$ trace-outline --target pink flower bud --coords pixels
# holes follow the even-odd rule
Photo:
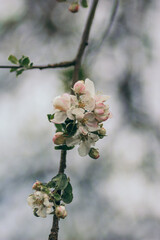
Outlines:
[[[94,159],[98,159],[100,157],[98,149],[92,148],[91,147],[89,154],[90,157]]]
[[[57,206],[55,210],[55,213],[58,218],[62,218],[63,219],[67,216],[67,212],[64,206],[60,205],[61,206]]]
[[[63,132],[58,132],[54,135],[53,140],[54,144],[59,145],[64,144],[66,139],[63,135]]]
[[[34,184],[33,183],[32,189],[36,190],[40,190],[41,182],[37,180]]]
[[[79,4],[75,2],[74,2],[68,7],[70,8],[68,8],[70,12],[74,13],[78,12],[79,8]]]
[[[83,80],[79,80],[81,81],[78,81],[74,84],[73,89],[75,93],[80,94],[84,94],[85,92],[85,85]]]

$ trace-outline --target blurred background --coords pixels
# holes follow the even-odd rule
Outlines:
[[[60,234],[59,239],[68,240],[160,240],[160,164],[159,160],[160,152],[159,144],[160,140],[160,109],[159,105],[160,99],[160,36],[159,31],[160,13],[160,0],[121,0],[116,18],[108,38],[106,38],[106,31],[114,0],[100,0],[92,28],[89,45],[84,57],[81,72],[81,79],[90,78],[95,84],[97,92],[110,95],[109,103],[113,118],[105,123],[108,136],[97,143],[101,156],[97,161],[88,157],[82,158],[77,154],[77,147],[67,153],[67,167],[66,174],[70,177],[73,187],[74,199],[73,203],[67,206],[68,216],[65,220],[60,220]],[[32,184],[37,180],[44,182],[56,175],[59,163],[60,152],[55,150],[52,142],[52,138],[55,130],[53,125],[48,122],[46,115],[53,112],[52,102],[54,97],[69,89],[73,68],[62,70],[55,69],[26,71],[17,78],[8,70],[0,69],[0,190],[0,240],[43,240],[48,238],[52,222],[52,215],[44,219],[34,217],[26,200],[31,191]],[[59,3],[54,0],[0,0],[0,65],[9,64],[7,59],[10,54],[14,54],[19,58],[23,55],[29,56],[35,64],[48,64],[73,59],[77,51],[84,26],[89,9],[82,9],[76,14],[69,13],[67,3]]]

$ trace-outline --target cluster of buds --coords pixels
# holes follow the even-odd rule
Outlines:
[[[65,145],[69,147],[79,145],[78,151],[81,156],[86,156],[88,153],[91,158],[97,159],[99,156],[98,149],[93,148],[96,142],[106,136],[106,131],[102,123],[111,117],[111,114],[109,110],[109,106],[105,104],[109,97],[105,95],[96,95],[94,85],[92,81],[88,79],[84,81],[81,80],[75,83],[73,87],[74,95],[72,95],[65,93],[59,96],[54,99],[53,104],[55,111],[52,121],[61,131],[58,130],[54,136],[53,139],[54,144],[59,145]]]
[[[52,192],[49,187],[38,181],[37,181],[33,184],[32,189],[36,191],[28,197],[27,200],[29,206],[32,207],[34,215],[38,217],[40,217],[45,218],[48,214],[52,214],[55,213],[57,217],[62,218],[64,219],[67,215],[67,213],[64,205],[57,206],[54,196],[54,191]],[[55,212],[54,210],[55,208]]]

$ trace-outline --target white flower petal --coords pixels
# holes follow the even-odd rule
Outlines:
[[[57,111],[54,115],[54,119],[50,121],[57,124],[58,124],[62,123],[66,120],[67,116],[65,112]]]
[[[73,146],[79,144],[81,140],[80,140],[79,136],[74,136],[76,137],[67,138],[66,141],[66,145],[69,146]]]
[[[74,114],[75,115],[77,120],[79,120],[83,119],[84,115],[84,109],[80,108],[76,108],[72,110],[72,114]]]
[[[72,120],[74,120],[75,119],[73,115],[72,114],[72,109],[69,109],[66,113],[68,118]]]
[[[37,215],[43,218],[45,218],[47,215],[46,210],[48,209],[46,207],[42,206],[40,206],[40,207],[36,213],[37,213]]]
[[[85,107],[85,109],[89,111],[93,111],[95,107],[95,101],[94,97],[93,97],[89,94],[84,94],[86,95],[82,95],[81,98],[82,103],[84,103]]]
[[[94,83],[90,80],[87,78],[85,81],[85,89],[86,93],[89,93],[93,98],[95,95],[95,90]]]
[[[33,207],[34,204],[34,200],[33,195],[31,195],[27,198],[27,202],[29,206]]]
[[[90,149],[90,143],[88,141],[84,141],[83,143],[82,141],[78,149],[79,155],[83,157],[87,155],[89,153]]]
[[[78,129],[79,133],[85,135],[89,134],[88,133],[88,131],[86,127],[82,126],[81,125]]]

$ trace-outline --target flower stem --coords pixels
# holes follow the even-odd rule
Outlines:
[[[72,81],[72,85],[73,87],[74,83],[78,81],[79,70],[80,68],[82,59],[84,52],[85,49],[88,44],[89,35],[93,20],[98,2],[100,1],[98,0],[93,0],[93,1],[88,17],[83,33],[81,41],[77,54],[74,66],[74,69]],[[59,220],[55,214],[54,214],[53,218],[53,222],[50,235],[48,240],[58,240],[59,222]],[[62,150],[61,152],[61,156],[59,169],[59,173],[64,173],[66,166],[66,156],[67,152],[66,150]]]

